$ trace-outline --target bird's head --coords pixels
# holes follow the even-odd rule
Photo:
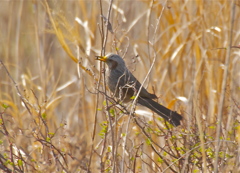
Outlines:
[[[96,60],[99,60],[105,62],[108,66],[110,70],[113,70],[117,68],[125,68],[125,63],[124,61],[119,55],[115,54],[109,54],[105,56],[96,56]]]

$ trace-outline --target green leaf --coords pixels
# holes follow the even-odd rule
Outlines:
[[[147,144],[150,145],[152,144],[151,139],[147,138],[146,141]]]
[[[139,132],[135,132],[135,135],[139,135],[141,133]]]
[[[23,164],[22,160],[20,158],[17,162],[18,167],[19,166],[22,166]]]
[[[162,153],[164,154],[162,155],[167,156],[167,153],[165,152]]]
[[[124,137],[126,136],[126,133],[121,133],[121,136]]]
[[[110,109],[109,111],[110,115],[111,113],[114,117],[115,113],[114,109]]]
[[[47,137],[46,140],[48,142],[52,141],[51,140],[51,138]]]
[[[163,158],[162,160],[159,156],[157,160],[159,163],[164,163]]]
[[[10,106],[8,105],[3,103],[2,106],[5,110],[6,109]]]
[[[104,107],[105,106],[107,105],[105,99],[103,102]]]
[[[47,116],[46,113],[43,113],[42,116],[43,119],[46,119]]]
[[[107,132],[108,126],[107,121],[102,121],[104,122],[100,123],[100,125],[102,128],[99,134],[99,137],[100,135],[103,139],[104,137]]]
[[[50,132],[48,133],[51,138],[55,135],[54,133]]]
[[[107,147],[108,152],[111,152],[112,151],[112,147],[110,146]]]
[[[137,96],[134,96],[130,97],[130,99],[134,100],[136,97]]]

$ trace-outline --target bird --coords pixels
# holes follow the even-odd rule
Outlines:
[[[129,70],[126,66],[126,65],[122,57],[116,54],[112,53],[109,54],[105,56],[96,56],[96,60],[99,60],[106,63],[108,67],[107,70],[106,75],[107,85],[110,90],[113,94],[114,97],[119,99],[123,101],[124,102],[130,102],[134,97],[139,92],[139,97],[138,95],[137,102],[137,103],[141,105],[146,107],[159,115],[167,121],[174,126],[179,126],[182,119],[182,116],[175,111],[173,111],[167,108],[155,101],[153,100],[158,98],[157,97],[157,96],[148,92],[134,76]],[[139,91],[139,90],[141,89],[140,93]]]

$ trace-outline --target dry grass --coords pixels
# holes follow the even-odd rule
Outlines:
[[[111,4],[106,1],[0,1],[0,51],[1,55],[0,76],[0,131],[0,169],[4,172],[213,172],[240,172],[239,156],[240,128],[239,124],[240,104],[240,31],[240,1],[171,1],[141,1],[115,1]],[[129,67],[142,83],[152,64],[151,70],[144,85],[152,92],[159,96],[159,102],[164,105],[181,113],[184,117],[183,124],[175,129],[148,110],[141,107],[137,107],[138,112],[143,109],[148,112],[137,114],[131,112],[132,105],[117,105],[113,99],[107,99],[111,94],[104,86],[103,64],[95,61],[95,55],[105,54],[112,51],[123,56]],[[109,14],[113,32],[106,32],[106,26],[101,14],[107,17]]]

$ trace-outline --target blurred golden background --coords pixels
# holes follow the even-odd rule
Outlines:
[[[0,52],[1,56],[0,73],[0,121],[1,125],[0,144],[0,169],[6,172],[165,172],[212,172],[218,169],[222,172],[240,171],[239,154],[240,76],[240,1],[160,1],[148,0],[130,1],[126,0],[110,2],[106,0],[98,1],[76,0],[70,1],[15,1],[0,1]],[[144,85],[151,92],[157,94],[159,103],[182,114],[184,118],[181,126],[176,128],[170,126],[156,115],[152,117],[152,112],[139,106],[136,110],[145,110],[147,115],[137,115],[137,120],[132,116],[122,112],[120,108],[105,98],[105,94],[111,95],[109,91],[105,92],[103,72],[104,65],[94,59],[96,55],[106,54],[111,52],[116,53],[122,56],[133,73],[139,81],[143,81],[152,65],[151,71]],[[110,16],[107,30],[105,19]],[[227,69],[228,73],[223,73]]]

